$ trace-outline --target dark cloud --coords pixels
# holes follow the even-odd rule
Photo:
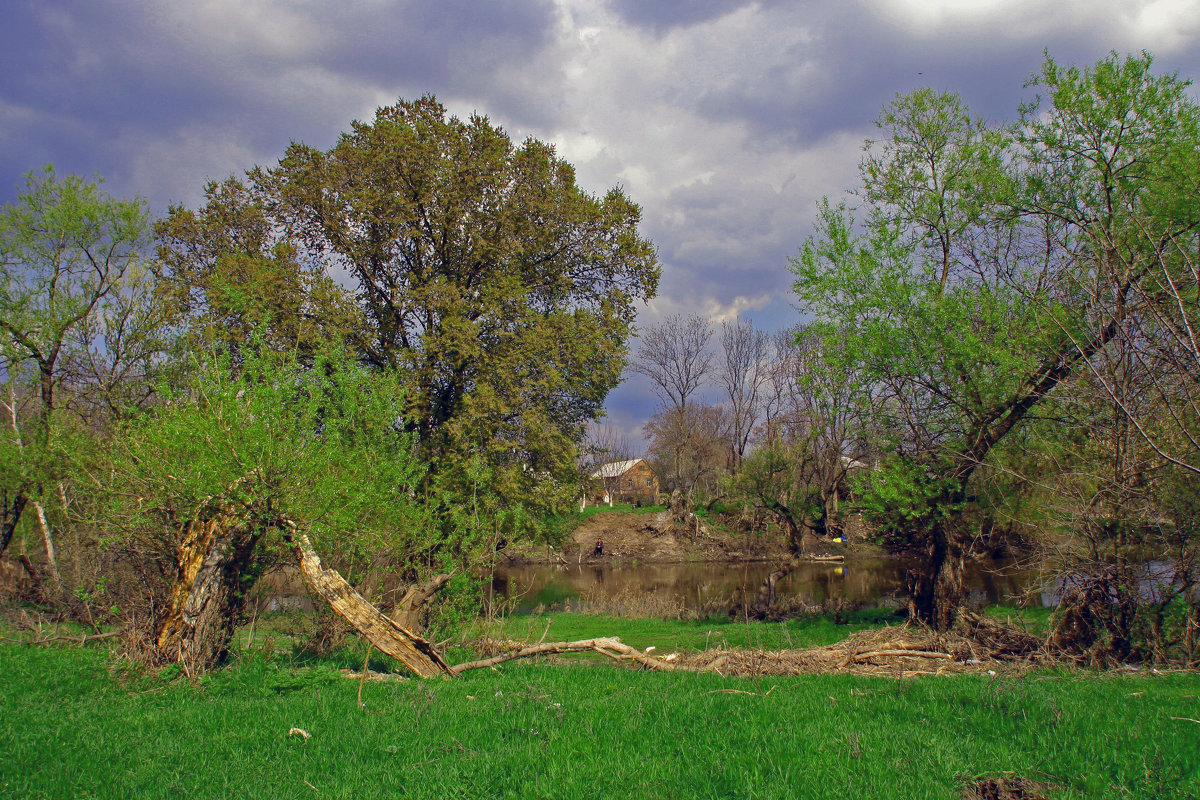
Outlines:
[[[855,0],[815,7],[777,6],[765,12],[777,39],[785,42],[730,71],[728,81],[717,81],[694,96],[694,108],[708,119],[744,119],[764,146],[807,146],[841,130],[859,128],[876,118],[882,106],[897,96],[923,86],[961,93],[974,112],[990,120],[1014,119],[1019,103],[1032,97],[1023,87],[1027,77],[1041,65],[1044,50],[1063,63],[1093,63],[1117,46],[1113,28],[1102,28],[1093,16],[1080,16],[1076,23],[1053,30],[987,22],[934,25],[915,31],[910,21],[881,11],[881,3]],[[1162,65],[1194,75],[1200,68],[1200,52],[1193,49],[1163,60]]]
[[[486,96],[503,66],[537,53],[547,44],[557,17],[549,0],[531,0],[502,4],[456,0],[435,5],[414,0],[371,7],[360,4],[230,4],[226,12],[198,6],[187,14],[150,13],[145,4],[131,0],[53,4],[22,0],[8,9],[0,40],[8,61],[21,67],[0,72],[0,109],[7,133],[0,135],[7,146],[0,155],[0,182],[8,183],[35,164],[54,159],[71,172],[106,172],[114,185],[131,190],[134,177],[129,148],[149,141],[202,135],[231,137],[245,153],[276,155],[294,138],[325,146],[373,101],[391,102],[390,91]],[[231,172],[251,164],[230,164]]]
[[[653,2],[642,0],[611,0],[609,7],[624,22],[659,33],[676,27],[693,25],[715,19],[744,7],[754,4],[753,0],[664,0]]]
[[[204,181],[275,160],[293,138],[324,149],[356,118],[369,117],[377,105],[432,92],[459,115],[478,110],[519,138],[530,135],[557,143],[561,155],[578,164],[581,183],[596,193],[621,183],[644,210],[644,231],[659,245],[664,267],[661,296],[642,319],[649,326],[666,313],[747,314],[769,328],[794,323],[787,263],[811,229],[815,199],[853,187],[862,141],[885,102],[921,86],[958,91],[975,112],[993,121],[1012,120],[1019,102],[1033,97],[1022,85],[1048,51],[1061,62],[1091,64],[1111,50],[1157,50],[1159,69],[1200,77],[1200,9],[1126,0],[1009,0],[981,5],[939,0],[845,0],[839,3],[801,3],[778,0],[608,0],[511,0],[296,2],[292,0],[214,0],[191,4],[132,0],[7,0],[0,37],[7,64],[0,74],[0,201],[11,197],[26,171],[51,160],[64,172],[106,176],[114,194],[140,194],[161,211],[169,201],[197,202]],[[631,382],[612,399],[627,421],[648,414],[645,388]]]

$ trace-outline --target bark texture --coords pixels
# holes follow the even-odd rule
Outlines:
[[[431,677],[450,673],[450,668],[437,653],[432,644],[387,617],[353,588],[337,571],[325,568],[307,536],[293,530],[290,536],[299,558],[302,573],[312,588],[340,615],[373,644],[376,648],[398,660],[420,677]]]
[[[420,618],[423,607],[431,599],[453,578],[454,571],[437,575],[424,582],[409,586],[396,605],[391,615],[392,621],[403,628],[413,631],[420,630]]]
[[[244,521],[228,514],[222,513],[189,522],[177,553],[177,574],[166,609],[157,627],[156,642],[160,660],[180,664],[188,674],[202,672],[222,662],[226,657],[235,626],[243,605],[245,591],[257,576],[253,574],[252,557],[260,534],[247,529]]]

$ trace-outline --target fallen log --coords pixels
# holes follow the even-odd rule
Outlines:
[[[437,652],[433,644],[390,619],[360,594],[335,570],[325,568],[306,534],[299,532],[293,522],[287,520],[288,537],[297,550],[301,571],[309,585],[341,616],[367,639],[374,647],[398,660],[421,678],[452,674],[450,668]]]
[[[564,642],[540,643],[516,648],[506,653],[480,660],[458,664],[450,668],[451,673],[458,674],[469,670],[487,668],[516,659],[542,655],[592,651],[620,660],[628,660],[654,670],[667,671],[675,671],[675,666],[667,661],[649,656],[645,653],[623,643],[616,637],[604,637],[592,639]]]

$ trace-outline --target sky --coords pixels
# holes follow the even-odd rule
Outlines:
[[[1022,86],[1047,52],[1059,62],[1087,65],[1110,53],[1152,52],[1161,71],[1200,78],[1200,0],[758,0],[189,0],[5,0],[0,16],[0,202],[13,198],[27,171],[52,161],[61,172],[103,177],[111,194],[141,197],[156,214],[173,204],[197,205],[205,182],[276,162],[291,140],[327,149],[354,119],[370,119],[377,107],[432,92],[456,115],[484,114],[518,140],[531,136],[554,144],[589,193],[620,186],[643,210],[642,232],[657,245],[663,272],[659,294],[639,315],[643,330],[672,314],[703,314],[715,324],[739,316],[771,331],[795,324],[788,263],[811,231],[816,204],[823,196],[839,199],[855,186],[862,147],[883,104],[921,86],[959,92],[975,113],[996,123],[1011,119],[1032,93]],[[633,376],[609,396],[609,422],[636,442],[654,401],[644,380]]]

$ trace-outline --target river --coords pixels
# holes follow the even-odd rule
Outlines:
[[[548,610],[583,609],[619,614],[643,613],[669,616],[716,612],[731,607],[745,592],[754,595],[774,565],[767,563],[685,563],[640,565],[548,565],[496,566],[492,584],[495,599],[519,614],[541,608]],[[775,593],[781,601],[799,600],[811,606],[840,601],[862,606],[899,605],[905,563],[894,559],[851,559],[843,563],[808,563],[778,582]],[[967,565],[965,580],[972,604],[1013,604],[1016,598],[1033,589],[1033,601],[1047,606],[1057,602],[1056,592],[1043,589],[1037,571],[1007,562],[977,562]]]

